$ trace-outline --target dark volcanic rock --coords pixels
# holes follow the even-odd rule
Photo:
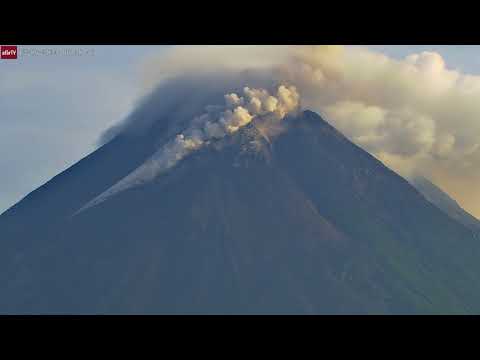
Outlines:
[[[224,142],[198,151],[152,183],[125,191],[73,217],[75,211],[126,175],[154,151],[155,136],[126,138],[118,137],[32,193],[0,217],[1,260],[0,271],[0,313],[281,313],[467,313],[480,311],[480,246],[469,230],[432,205],[407,182],[343,136],[313,112],[306,111],[296,117],[287,119],[289,129],[273,139],[264,138],[252,127],[244,129]]]

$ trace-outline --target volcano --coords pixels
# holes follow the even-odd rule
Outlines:
[[[287,130],[271,138],[264,136],[252,123],[218,143],[203,147],[151,182],[125,190],[83,211],[78,210],[140,166],[152,153],[156,145],[156,129],[137,137],[120,134],[94,152],[34,191],[0,216],[0,312],[28,314],[385,314],[480,313],[480,243],[470,229],[439,209],[405,180],[345,137],[314,112],[304,111],[286,118]]]

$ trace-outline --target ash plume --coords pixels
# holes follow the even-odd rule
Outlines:
[[[206,112],[199,116],[193,118],[188,128],[177,135],[154,153],[147,161],[113,186],[86,204],[73,215],[75,215],[91,207],[98,205],[112,196],[127,189],[147,183],[174,166],[180,161],[193,152],[208,144],[213,140],[217,140],[234,133],[251,122],[258,117],[264,118],[270,121],[280,121],[288,114],[296,110],[299,106],[300,97],[295,87],[291,86],[279,85],[274,96],[265,89],[244,87],[241,95],[230,93],[224,95],[225,104],[220,106],[211,105],[206,107]]]

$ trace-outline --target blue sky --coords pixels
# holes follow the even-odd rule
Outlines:
[[[8,61],[0,60],[0,167],[1,171],[0,214],[27,194],[95,149],[98,138],[102,131],[126,116],[133,107],[142,87],[138,69],[144,58],[167,51],[165,46],[69,46],[64,48],[93,49],[93,54],[84,56],[37,56]],[[428,50],[441,53],[449,67],[473,74],[480,74],[480,46],[371,46],[370,48],[396,58],[402,58],[409,54]],[[37,46],[37,48],[53,48],[50,46]]]
[[[99,134],[110,125],[123,118],[131,109],[139,91],[139,78],[137,71],[140,61],[150,54],[164,51],[160,46],[72,46],[67,48],[93,49],[92,56],[39,56],[7,61],[0,61],[0,167],[1,171],[0,214],[27,194],[90,152],[95,149]],[[53,48],[49,46],[37,46],[38,49]]]

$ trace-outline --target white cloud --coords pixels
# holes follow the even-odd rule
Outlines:
[[[329,121],[354,141],[403,174],[420,169],[440,185],[469,179],[472,190],[480,180],[480,76],[466,74],[450,68],[439,53],[426,51],[397,60],[362,47],[322,46],[261,46],[255,47],[186,47],[174,48],[167,57],[150,61],[145,71],[151,85],[167,74],[172,75],[188,72],[201,72],[207,74],[215,69],[222,69],[260,76],[265,81],[285,82],[296,86],[301,96],[303,106],[326,114]],[[480,215],[480,194],[480,190],[469,196],[457,190],[454,195],[460,198],[468,208]]]

